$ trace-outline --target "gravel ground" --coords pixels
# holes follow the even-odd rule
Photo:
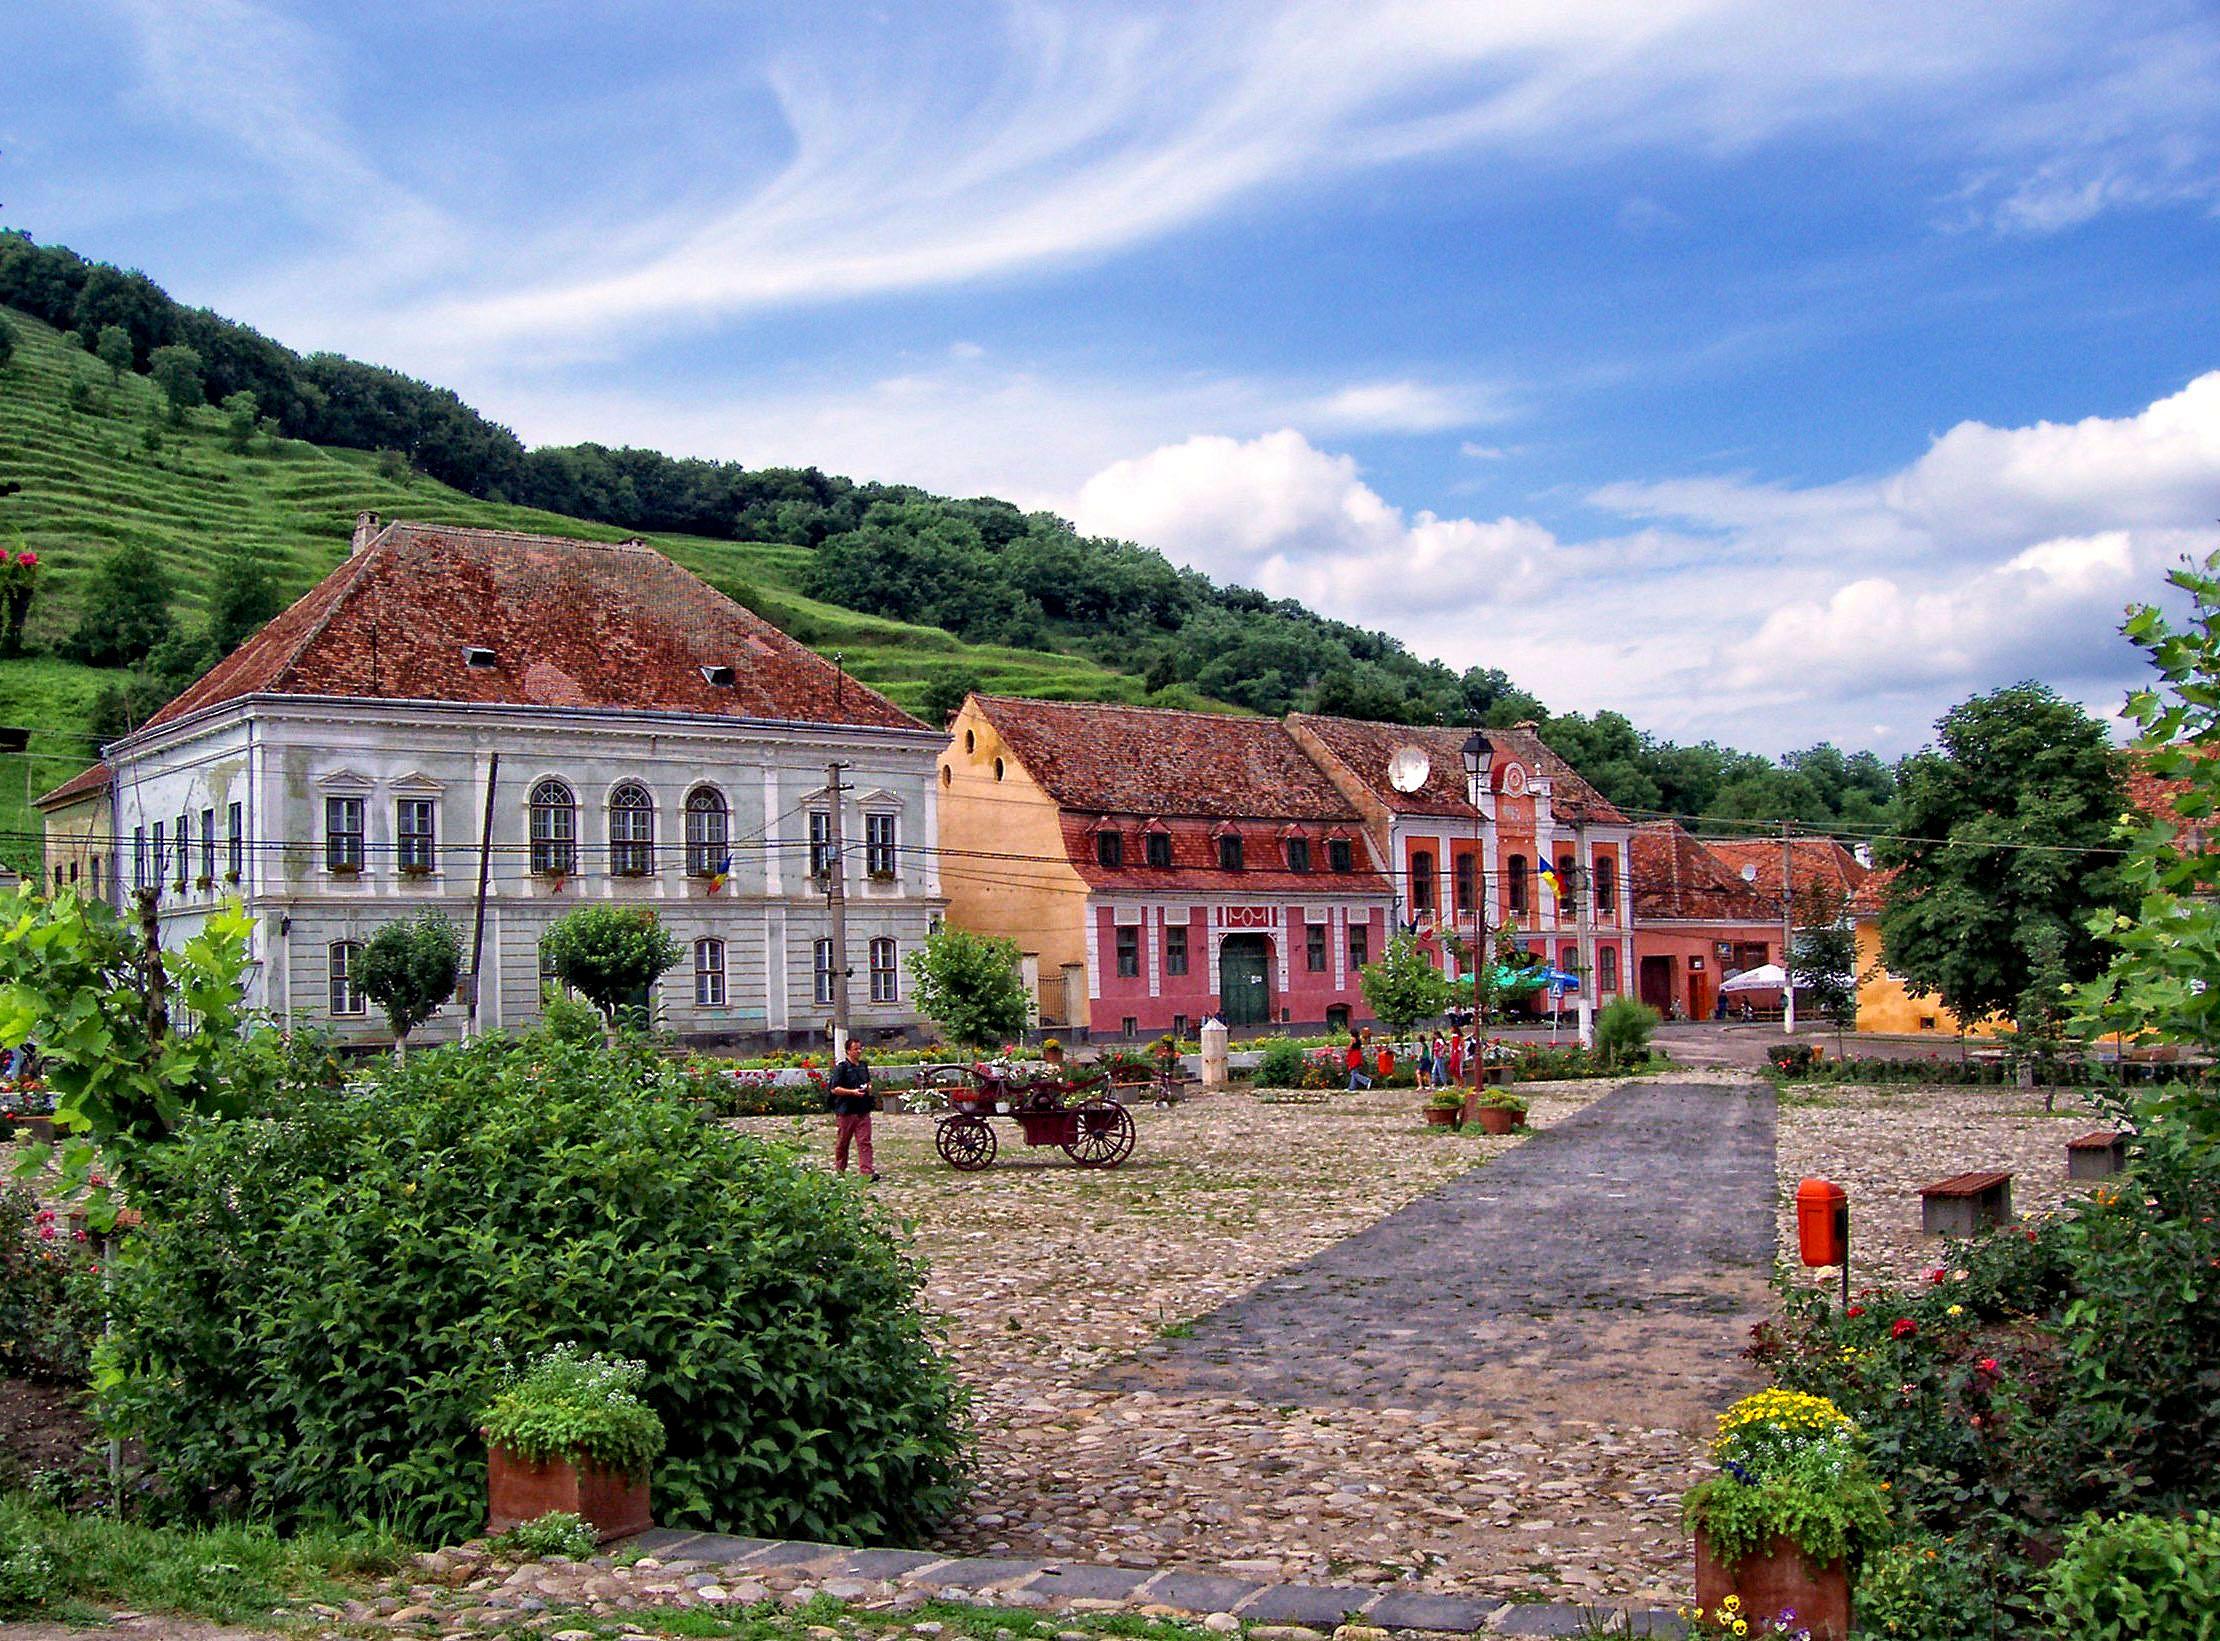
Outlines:
[[[1338,1581],[1531,1598],[1673,1601],[1685,1595],[1687,1553],[1677,1503],[1710,1417],[1690,1411],[1677,1423],[1568,1383],[1476,1407],[1280,1406],[1236,1396],[1106,1389],[1117,1364],[1480,1164],[1524,1141],[1423,1130],[1411,1090],[1278,1101],[1242,1092],[1198,1098],[1168,1112],[1136,1107],[1140,1138],[1131,1161],[1111,1173],[1080,1172],[1054,1150],[1026,1152],[1003,1121],[1001,1158],[987,1172],[959,1176],[930,1154],[931,1122],[899,1114],[878,1119],[883,1199],[913,1224],[962,1372],[977,1392],[981,1450],[977,1493],[933,1546],[953,1553],[1047,1555],[1141,1567],[1192,1566],[1263,1580]],[[1530,1084],[1535,1128],[1555,1126],[1619,1083]],[[759,1118],[741,1125],[829,1146],[829,1120]],[[1745,1076],[1697,1073],[1673,1081],[1749,1086]],[[1709,1369],[1738,1349],[1740,1328],[1727,1329]]]
[[[2066,1180],[2066,1142],[2110,1124],[2076,1095],[2060,1090],[2055,1113],[2044,1111],[2044,1092],[2010,1088],[1900,1085],[1830,1085],[1799,1095],[1792,1085],[1781,1103],[1778,1126],[1780,1256],[1799,1272],[1793,1196],[1802,1176],[1822,1177],[1844,1186],[1850,1201],[1852,1280],[1857,1285],[1905,1282],[1939,1261],[1947,1244],[1921,1233],[1919,1187],[1961,1172],[2010,1171],[2014,1211],[2020,1218],[2052,1211],[2084,1185]],[[1831,1269],[1802,1273],[1811,1283],[1831,1290],[1840,1278]]]

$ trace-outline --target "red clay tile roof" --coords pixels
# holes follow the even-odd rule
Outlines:
[[[1832,837],[1798,837],[1791,840],[1795,893],[1801,897],[1815,891],[1848,904],[1872,871]],[[1778,907],[1782,880],[1782,845],[1779,837],[1726,839],[1706,838],[1698,841],[1739,877],[1747,866],[1756,868],[1752,883],[1757,892]]]
[[[1061,807],[1094,815],[1175,816],[1342,822],[1354,826],[1358,818],[1324,774],[1275,719],[1101,704],[974,696],[978,706],[1026,770]]]
[[[1296,713],[1289,721],[1309,731],[1394,813],[1471,815],[1461,749],[1472,732],[1469,728],[1400,725]],[[1497,770],[1513,759],[1553,781],[1552,810],[1562,818],[1576,802],[1586,804],[1592,822],[1623,825],[1627,818],[1536,735],[1528,730],[1490,727],[1484,731],[1495,749]],[[1428,755],[1429,779],[1412,794],[1397,792],[1387,782],[1387,764],[1395,750],[1414,745]]]
[[[33,806],[42,810],[58,806],[106,788],[114,776],[106,762],[97,762],[35,800]]]
[[[243,695],[269,694],[666,712],[862,727],[923,728],[889,700],[856,681],[644,544],[615,544],[397,521],[356,552],[307,594],[149,720],[149,728]],[[465,664],[465,645],[490,648],[495,664],[479,669]],[[700,668],[732,667],[731,686],[711,685]]]
[[[1631,890],[1636,922],[1668,919],[1752,923],[1778,921],[1778,900],[1768,900],[1695,837],[1671,820],[1640,824],[1633,832],[1630,852]]]
[[[1854,916],[1862,918],[1877,917],[1885,904],[1889,888],[1893,883],[1901,868],[1891,866],[1876,869],[1861,882],[1853,895],[1851,905]]]

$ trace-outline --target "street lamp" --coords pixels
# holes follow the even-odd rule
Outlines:
[[[1482,731],[1475,730],[1462,745],[1462,760],[1469,779],[1475,813],[1475,847],[1474,860],[1475,966],[1473,971],[1475,1012],[1483,1032],[1489,1022],[1483,995],[1483,975],[1492,987],[1492,960],[1487,923],[1488,876],[1485,867],[1484,829],[1485,817],[1479,798],[1487,788],[1496,750]]]

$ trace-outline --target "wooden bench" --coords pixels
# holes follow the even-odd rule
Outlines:
[[[2009,1172],[1968,1172],[1921,1188],[1923,1233],[1930,1235],[1970,1236],[2013,1220],[2010,1191],[2012,1176]]]
[[[2123,1171],[2126,1165],[2126,1135],[2101,1129],[2069,1141],[2067,1148],[2068,1174],[2069,1179],[2099,1179],[2111,1177]]]

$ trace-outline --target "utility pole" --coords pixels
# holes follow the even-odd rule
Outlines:
[[[1578,1006],[1578,1039],[1583,1050],[1594,1047],[1594,970],[1591,923],[1593,878],[1590,868],[1587,835],[1588,812],[1583,804],[1573,814],[1576,846],[1575,875],[1575,905],[1580,986]]]
[[[1782,896],[1783,928],[1782,966],[1784,973],[1784,1035],[1793,1035],[1796,1027],[1795,974],[1793,965],[1794,917],[1793,852],[1790,821],[1781,822],[1783,879]]]
[[[481,970],[490,870],[490,842],[494,818],[495,792],[499,763],[499,751],[490,752],[481,834],[481,853],[475,899],[470,969],[468,1015],[465,1035],[473,1037],[479,1034],[482,993]]]
[[[846,766],[837,760],[828,764],[827,790],[830,798],[829,847],[827,894],[834,1018],[833,1031],[833,1054],[836,1061],[845,1058],[849,1034],[849,986],[846,932],[846,907],[842,771]]]

